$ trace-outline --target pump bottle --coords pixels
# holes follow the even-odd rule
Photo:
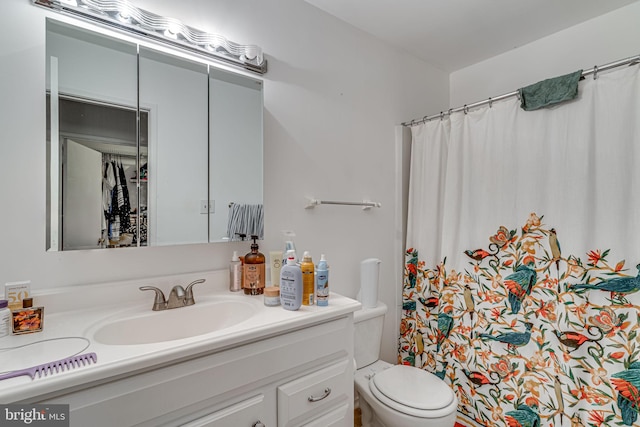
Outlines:
[[[246,254],[244,258],[244,273],[243,280],[244,294],[249,295],[259,295],[263,294],[265,285],[265,256],[258,251],[259,247],[257,243],[258,236],[252,235],[253,243],[251,246],[251,252]]]
[[[286,264],[281,268],[280,275],[280,294],[281,306],[288,310],[297,310],[300,308],[302,301],[302,273],[300,268],[297,264],[297,262],[294,251],[288,251]]]

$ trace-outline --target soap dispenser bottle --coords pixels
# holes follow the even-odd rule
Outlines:
[[[265,285],[265,256],[258,251],[259,247],[257,243],[258,236],[252,234],[253,243],[251,246],[251,252],[246,254],[244,258],[244,294],[249,295],[259,295],[263,294]]]

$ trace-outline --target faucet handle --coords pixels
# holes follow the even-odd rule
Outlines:
[[[138,288],[143,291],[150,290],[155,291],[155,295],[154,304],[152,310],[154,311],[158,311],[162,310],[166,308],[166,302],[165,297],[163,293],[159,288],[151,286],[144,286]]]
[[[205,282],[205,279],[200,279],[190,283],[186,288],[185,291],[185,305],[191,305],[195,304],[195,300],[194,300],[192,287],[197,284],[199,284]]]

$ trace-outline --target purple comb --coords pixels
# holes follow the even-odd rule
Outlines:
[[[92,362],[97,364],[97,356],[94,352],[83,354],[44,364],[39,365],[24,369],[14,371],[6,374],[0,375],[0,380],[26,375],[30,376],[33,381],[38,374],[38,377],[46,376],[50,373],[56,373],[87,365]]]

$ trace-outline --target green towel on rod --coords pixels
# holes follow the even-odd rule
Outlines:
[[[521,108],[527,111],[535,110],[566,101],[574,99],[578,93],[578,83],[582,75],[582,69],[578,71],[558,77],[547,79],[526,87],[519,89],[519,93],[521,102]]]

